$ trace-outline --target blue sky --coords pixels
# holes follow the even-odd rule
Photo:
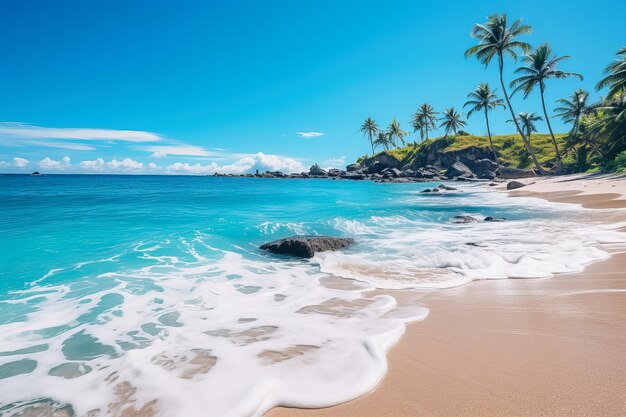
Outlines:
[[[0,172],[189,173],[242,172],[258,169],[298,170],[317,161],[323,166],[342,166],[369,151],[369,144],[357,131],[364,117],[371,116],[384,126],[395,116],[408,131],[411,115],[420,103],[430,102],[439,112],[452,105],[460,109],[467,93],[483,80],[497,87],[497,69],[463,58],[463,51],[474,43],[468,35],[472,25],[494,12],[504,12],[533,26],[533,33],[525,39],[534,45],[548,40],[558,55],[572,55],[561,69],[583,73],[585,80],[550,80],[547,89],[547,105],[581,87],[591,91],[616,50],[626,43],[626,1],[538,1],[469,0],[440,2],[410,1],[209,1],[60,1],[23,1],[1,3],[0,21],[3,56],[0,73]],[[540,111],[539,96],[531,95],[528,99],[514,98],[515,111]],[[498,111],[492,117],[493,133],[512,133],[506,112]],[[467,130],[478,135],[486,132],[482,118],[470,118]],[[556,131],[568,129],[555,119]]]

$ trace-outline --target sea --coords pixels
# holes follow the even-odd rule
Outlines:
[[[456,190],[422,193],[438,183],[387,184],[364,181],[176,176],[49,175],[0,175],[0,416],[58,415],[63,416],[130,416],[241,417],[260,416],[274,406],[323,407],[353,399],[375,388],[387,371],[386,351],[401,338],[408,323],[428,319],[428,294],[480,280],[549,278],[555,274],[582,270],[589,263],[609,258],[609,246],[623,244],[623,237],[609,221],[610,211],[583,209],[576,205],[551,203],[537,198],[512,197],[482,182],[450,183]],[[355,245],[345,250],[320,253],[308,260],[271,254],[259,249],[260,244],[290,235],[329,235],[355,238]],[[420,304],[400,304],[396,295],[406,291],[423,293]],[[478,222],[454,223],[454,216],[472,215]],[[502,221],[483,221],[488,216]]]

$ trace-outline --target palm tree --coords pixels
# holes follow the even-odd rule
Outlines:
[[[606,76],[596,85],[596,89],[599,90],[605,87],[609,87],[609,91],[606,98],[610,100],[617,97],[618,99],[621,92],[626,91],[626,45],[615,53],[618,57],[615,61],[607,66],[605,70]]]
[[[389,149],[390,145],[392,145],[393,144],[387,133],[378,131],[376,140],[372,144],[376,147],[382,147],[385,151]]]
[[[445,131],[445,137],[451,132],[456,136],[458,130],[463,127],[468,123],[461,119],[461,114],[452,107],[450,107],[443,113],[443,117],[439,120],[442,120],[440,127],[443,127]]]
[[[530,140],[530,137],[533,132],[537,132],[535,122],[544,120],[541,116],[537,115],[533,112],[529,113],[521,112],[518,115],[519,121],[525,132],[526,137]],[[513,122],[515,121],[510,119],[506,122]]]
[[[420,106],[416,112],[412,121],[414,128],[419,127],[420,132],[422,140],[424,139],[428,140],[428,132],[431,130],[435,130],[437,127],[436,123],[438,119],[437,116],[439,113],[435,111],[433,107],[429,103],[425,103]]]
[[[372,156],[374,153],[374,138],[379,130],[378,126],[374,119],[368,117],[360,127],[360,132],[367,136],[370,142],[372,149]]]
[[[389,138],[391,144],[395,147],[397,147],[397,143],[396,140],[399,140],[403,145],[405,144],[404,140],[404,136],[409,134],[407,132],[402,130],[399,123],[395,118],[393,118],[387,130],[387,134]]]
[[[579,131],[581,117],[589,112],[589,107],[587,103],[589,93],[582,89],[577,89],[570,97],[570,99],[558,99],[557,101],[561,106],[554,109],[556,116],[561,118],[565,123],[572,124],[571,136],[577,136]]]
[[[515,38],[521,35],[531,33],[531,27],[527,25],[522,25],[520,18],[508,26],[506,14],[499,15],[495,14],[489,17],[487,22],[483,24],[475,24],[470,34],[472,37],[477,39],[479,43],[465,51],[465,58],[476,56],[478,60],[487,67],[494,57],[497,56],[498,60],[500,84],[513,120],[528,152],[532,159],[535,166],[540,173],[546,172],[539,163],[520,125],[517,120],[509,99],[503,78],[504,60],[505,53],[517,61],[517,51],[529,52],[531,48],[528,43],[515,40]]]
[[[576,73],[559,71],[555,68],[558,63],[571,57],[568,56],[552,56],[552,51],[549,44],[543,43],[532,52],[523,57],[522,60],[528,66],[523,66],[517,69],[515,73],[525,74],[511,81],[510,85],[513,89],[511,96],[521,90],[525,100],[537,85],[539,87],[543,111],[550,135],[555,149],[557,164],[561,162],[561,157],[556,139],[553,132],[547,110],[545,104],[545,83],[547,79],[554,78],[562,79],[573,76],[583,79],[582,75]]]
[[[498,157],[494,147],[490,130],[488,111],[493,110],[500,106],[506,108],[502,99],[496,98],[495,89],[490,89],[488,83],[480,83],[476,89],[467,95],[468,100],[463,107],[471,106],[471,108],[467,115],[468,118],[475,112],[483,111],[485,117],[487,130],[490,146],[494,156],[495,161],[498,162]]]
[[[619,153],[626,150],[626,90],[622,90],[619,94],[611,99],[606,100],[595,108],[602,116],[590,126],[591,134],[599,144],[599,149],[603,158],[611,160]]]

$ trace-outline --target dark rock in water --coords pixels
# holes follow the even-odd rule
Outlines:
[[[452,218],[451,221],[453,223],[474,223],[480,221],[472,216],[460,215]]]
[[[312,176],[325,176],[327,175],[326,171],[325,171],[316,164],[312,165],[309,171],[309,175]]]
[[[38,172],[36,171],[34,172],[30,175],[35,176],[42,175]]]
[[[428,188],[426,189],[425,189],[420,192],[425,193],[439,192],[440,190],[437,188],[433,188],[433,189]]]
[[[507,190],[511,190],[520,188],[525,186],[527,185],[523,183],[518,181],[511,181],[507,183]]]
[[[486,222],[502,222],[506,220],[505,218],[495,218],[490,216],[486,216],[484,220]]]
[[[470,178],[474,176],[471,170],[466,165],[461,162],[457,161],[446,171],[446,177],[451,178]]]
[[[493,187],[499,185],[496,183],[489,183],[488,186]]]
[[[482,243],[472,242],[468,242],[464,244],[468,246],[479,247],[486,247],[486,245]]]
[[[459,189],[452,187],[448,186],[444,184],[441,184],[436,188],[451,191],[456,191]]]
[[[337,177],[342,175],[346,172],[339,169],[333,168],[334,169],[329,169],[327,174],[331,177]]]
[[[361,168],[360,164],[355,163],[347,166],[346,169],[349,172],[351,172],[359,170]]]
[[[293,236],[266,243],[260,246],[260,249],[268,250],[273,253],[308,258],[313,257],[315,253],[319,252],[342,249],[351,245],[355,242],[353,238],[342,238],[326,236]]]

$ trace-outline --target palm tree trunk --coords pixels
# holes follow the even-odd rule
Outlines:
[[[542,174],[546,174],[546,172],[541,166],[538,161],[534,152],[531,147],[529,142],[526,136],[520,127],[514,112],[512,108],[506,88],[503,79],[503,58],[502,54],[499,54],[499,77],[501,86],[503,90],[504,96],[511,114],[512,118],[520,136],[521,136],[526,149],[531,157],[534,164],[538,171]]]
[[[540,84],[540,89],[542,106],[544,114],[551,138],[555,149],[556,155],[556,160],[558,166],[561,162],[561,157],[555,137],[553,132],[548,114],[546,109],[544,97],[544,88],[542,84]]]
[[[373,157],[375,152],[374,150],[373,139],[371,131],[368,136],[369,136],[369,138],[371,145],[372,151],[372,155]]]
[[[485,115],[487,130],[491,149],[494,156],[495,161],[499,167],[498,157],[497,154],[493,145],[491,132],[490,131],[490,127],[488,117],[488,111],[486,106],[485,109]]]

